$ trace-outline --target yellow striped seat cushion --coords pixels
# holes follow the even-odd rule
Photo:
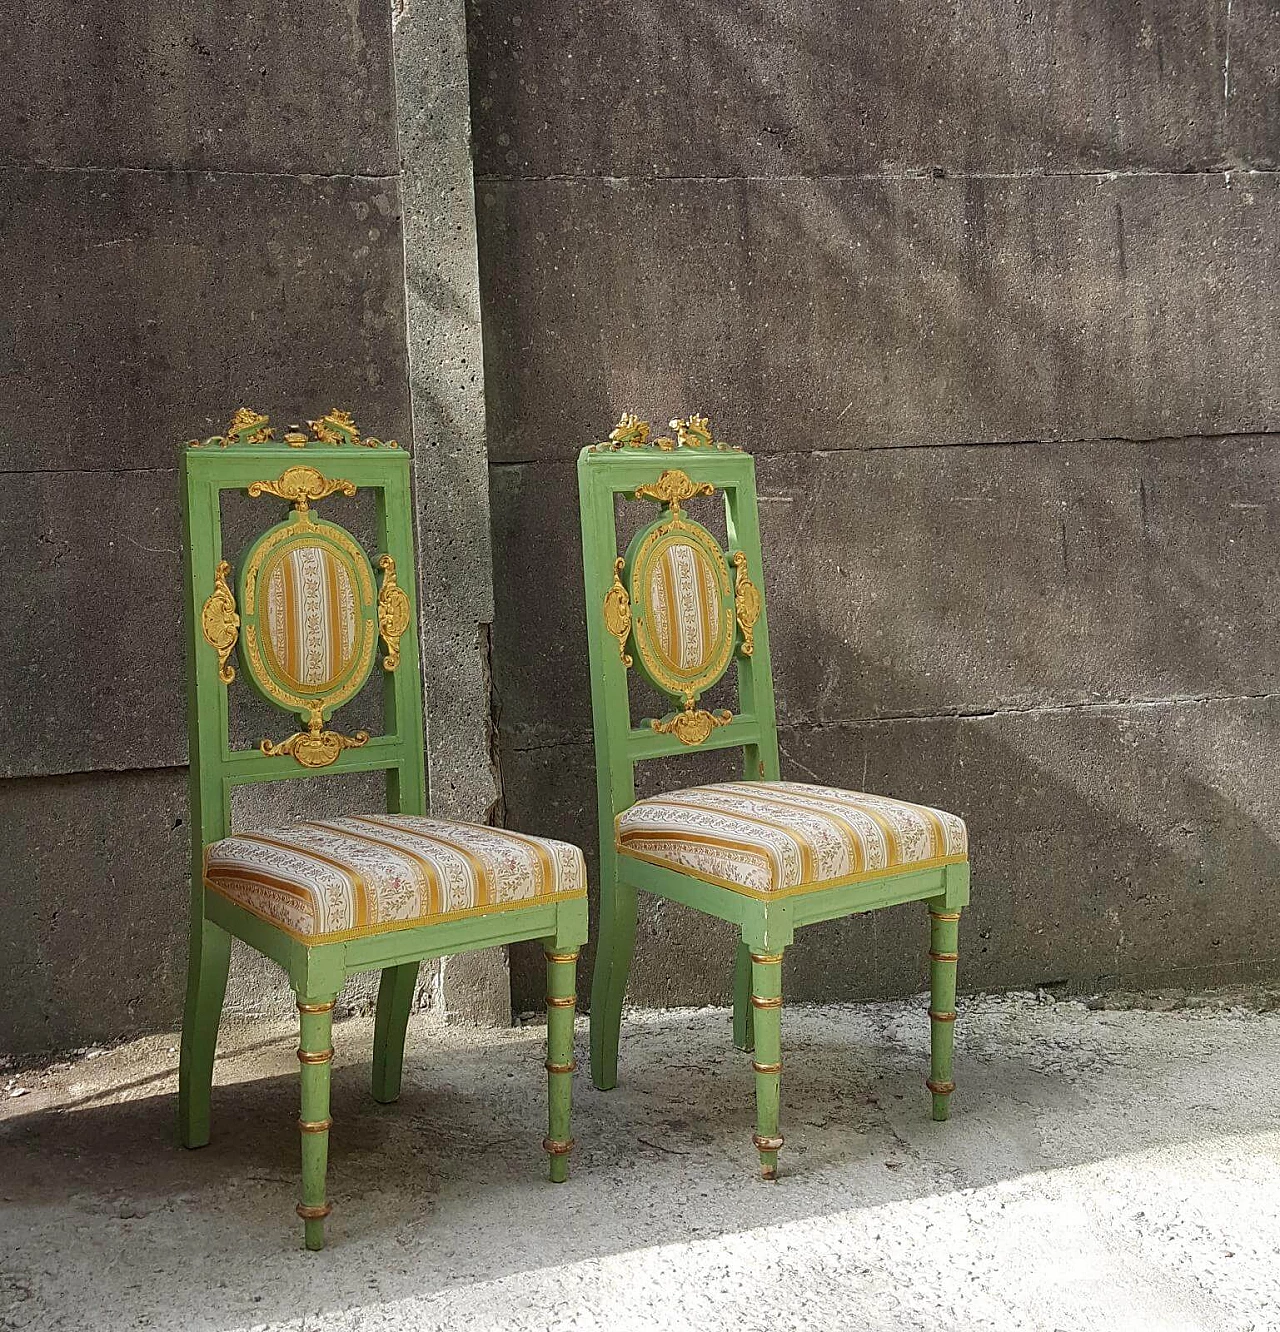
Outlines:
[[[306,942],[333,941],[532,904],[537,901],[585,896],[586,876],[582,852],[573,845],[490,827],[399,815],[372,815],[302,823],[285,828],[237,834],[209,846],[205,859],[205,886],[263,919]]]
[[[967,860],[967,829],[961,818],[933,808],[884,797],[801,783],[760,781],[704,785],[642,800],[617,817],[616,832],[619,853],[664,866],[761,898],[803,892],[900,871],[933,867]]]

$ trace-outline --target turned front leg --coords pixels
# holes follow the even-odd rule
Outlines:
[[[751,954],[752,982],[750,1002],[754,1020],[754,1050],[753,1065],[756,1087],[756,1131],[752,1139],[759,1153],[762,1178],[776,1180],[779,1148],[784,1144],[779,1129],[781,1054],[781,972],[782,954]]]
[[[933,1100],[932,1119],[945,1122],[949,1116],[950,1098],[955,1086],[953,1079],[953,1056],[958,938],[959,911],[936,911],[930,908],[930,1005],[931,1057],[930,1075],[926,1083]]]
[[[326,1181],[330,1119],[330,1087],[332,1056],[332,1017],[335,998],[317,1000],[299,1000],[300,1028],[299,1058],[301,1083],[301,1112],[299,1120],[302,1148],[302,1200],[295,1210],[304,1221],[305,1247],[311,1251],[324,1248],[324,1223],[331,1210],[326,1200]]]
[[[549,1178],[555,1183],[566,1182],[568,1175],[568,1155],[572,1148],[571,1117],[572,1075],[576,1067],[574,1055],[574,1017],[576,1002],[576,969],[577,951],[566,953],[547,952],[547,1051],[546,1066],[548,1077],[548,1133],[543,1145],[549,1156]]]

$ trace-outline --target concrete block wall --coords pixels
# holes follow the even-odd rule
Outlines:
[[[237,405],[250,403],[285,423],[340,404],[377,435],[417,441],[422,577],[429,693],[442,715],[429,732],[432,793],[449,812],[483,820],[495,800],[487,743],[489,583],[478,321],[462,12],[427,7],[393,39],[386,0],[325,0],[309,5],[72,3],[26,5],[8,24],[10,78],[0,92],[0,262],[8,287],[0,313],[0,505],[5,651],[0,656],[0,814],[7,850],[0,888],[0,1051],[65,1047],[176,1023],[181,1013],[187,910],[186,748],[178,474],[180,442],[220,431]],[[434,982],[438,1001],[480,1017],[509,1012],[505,960]],[[286,1005],[280,976],[245,950],[237,955],[228,1000],[233,1013]],[[422,168],[401,174],[396,128],[406,123]],[[405,196],[412,193],[410,311],[406,321]],[[281,797],[267,789],[245,815],[280,813]],[[332,789],[316,798],[341,809],[353,793]],[[433,287],[423,254],[450,273]],[[469,582],[447,574],[450,562],[475,569]],[[440,201],[462,200],[465,228]],[[443,43],[419,34],[444,23]]]
[[[469,14],[496,579],[495,692],[507,821],[595,844],[593,768],[573,464],[579,446],[602,436],[625,408],[659,423],[697,408],[757,455],[785,773],[941,804],[967,817],[974,841],[974,904],[963,927],[962,968],[969,987],[1049,985],[1063,989],[1233,981],[1280,970],[1280,927],[1267,907],[1280,869],[1280,799],[1271,778],[1280,719],[1280,643],[1275,620],[1280,542],[1280,336],[1274,301],[1280,228],[1280,9],[1265,0],[1074,0],[1051,7],[1015,0],[715,3],[475,0]],[[806,930],[789,956],[788,991],[800,998],[903,994],[925,982],[923,913],[902,909]],[[643,912],[630,997],[638,1003],[701,1003],[728,995],[730,937],[674,905],[649,903]],[[512,975],[517,1006],[539,1003],[539,959],[516,951]]]
[[[184,959],[186,834],[177,447],[247,401],[286,421],[337,402],[369,428],[415,442],[431,796],[438,812],[571,836],[594,850],[594,795],[572,459],[627,407],[660,421],[696,408],[758,453],[786,769],[949,805],[971,820],[977,873],[964,953],[969,985],[1199,983],[1276,972],[1280,941],[1266,902],[1278,868],[1275,755],[1278,330],[1275,312],[1280,16],[1274,0],[1025,1],[712,4],[350,0],[307,8],[73,2],[29,5],[10,25],[10,67],[33,72],[0,90],[0,245],[10,289],[0,314],[0,546],[4,553],[0,813],[10,851],[0,897],[0,1050],[77,1045],[177,1021]],[[903,993],[922,982],[923,923],[904,911],[809,931],[787,965],[797,998]],[[724,998],[731,940],[675,907],[648,907],[631,996],[641,1003]],[[496,953],[423,978],[442,1011],[499,1021],[509,1012],[506,961]],[[241,1013],[287,1003],[273,970],[240,953],[229,1000]],[[540,958],[517,949],[511,978],[518,1007],[541,1002]],[[261,813],[293,813],[292,797],[263,791]]]

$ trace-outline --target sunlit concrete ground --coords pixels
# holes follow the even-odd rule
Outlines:
[[[544,1182],[542,1030],[411,1029],[405,1091],[398,1106],[379,1107],[366,1092],[372,1022],[355,1018],[337,1028],[329,1249],[306,1254],[292,1209],[297,1196],[296,1064],[292,1031],[282,1024],[229,1027],[219,1060],[214,1145],[192,1154],[173,1145],[176,1040],[154,1037],[42,1071],[0,1072],[0,1328],[365,1329],[449,1328],[946,1329],[1280,1329],[1280,1120],[1276,1076],[1280,1015],[1223,1004],[1172,1011],[1105,1011],[1017,996],[962,1004],[954,1119],[933,1125],[924,1088],[924,1002],[785,1010],[784,1175],[772,1186],[754,1177],[749,1063],[731,1048],[728,1013],[717,1010],[633,1014],[625,1030],[621,1087],[599,1095],[579,1073],[572,1181],[559,1188]]]

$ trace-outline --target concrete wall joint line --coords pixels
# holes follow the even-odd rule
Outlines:
[[[1267,702],[1280,700],[1280,691],[1249,694],[1171,696],[1166,698],[1115,700],[1005,707],[979,710],[959,709],[928,713],[903,712],[870,717],[808,719],[778,718],[782,730],[817,731],[831,728],[864,727],[892,724],[901,722],[980,721],[1003,717],[1021,717],[1078,713],[1095,714],[1177,707],[1190,707],[1222,703]],[[515,753],[530,753],[589,745],[593,742],[591,733],[584,732],[570,737],[538,742],[516,741],[509,746]]]
[[[1238,175],[1267,177],[1280,175],[1280,169],[1242,164],[1225,165],[1176,171],[1126,168],[1055,171],[1036,170],[995,172],[945,170],[937,176],[931,166],[908,171],[852,173],[824,172],[766,175],[655,174],[635,175],[615,175],[574,172],[476,176],[476,185],[538,183],[585,183],[608,186],[657,183],[690,184],[773,184],[838,182],[881,183],[886,184],[921,181],[1002,181],[1080,179],[1084,180],[1182,178],[1205,176],[1230,178]]]
[[[1170,435],[1142,436],[1102,435],[1096,437],[1034,438],[1011,440],[964,440],[916,443],[856,444],[845,447],[833,446],[796,451],[785,450],[757,454],[763,458],[781,458],[799,456],[821,457],[848,454],[873,454],[907,451],[1020,448],[1029,447],[1062,448],[1107,443],[1130,445],[1172,444],[1198,440],[1251,439],[1267,440],[1280,434],[1280,430],[1265,427],[1256,429]],[[572,463],[572,458],[493,458],[488,465],[492,468],[530,466],[543,464]]]
[[[37,174],[171,176],[180,176],[213,178],[322,181],[333,180],[396,184],[400,179],[399,174],[369,174],[357,172],[289,171],[267,171],[220,168],[197,168],[168,165],[131,166],[107,164],[72,165],[20,162],[16,163],[0,163],[0,172],[20,172]]]

